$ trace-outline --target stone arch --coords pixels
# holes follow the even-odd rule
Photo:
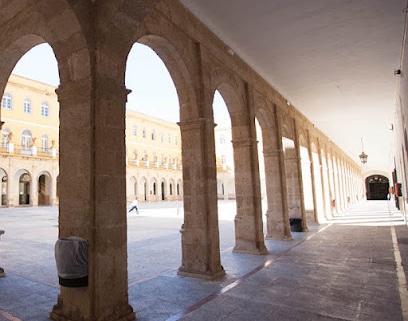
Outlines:
[[[132,200],[136,197],[139,197],[138,182],[136,177],[132,175],[128,179],[127,197],[129,202],[130,201]]]
[[[251,136],[249,129],[250,123],[249,111],[245,104],[246,102],[244,97],[247,90],[243,80],[223,68],[214,68],[210,73],[211,84],[210,89],[212,95],[211,102],[217,89],[224,101],[231,119],[232,139],[244,139]]]
[[[140,182],[141,190],[141,194],[139,194],[139,200],[148,201],[149,199],[149,192],[150,186],[146,177],[143,176],[139,181]]]
[[[254,104],[255,110],[255,116],[258,121],[262,131],[263,153],[265,168],[265,180],[267,200],[267,210],[266,214],[267,222],[267,230],[266,239],[291,239],[288,211],[287,192],[287,186],[284,174],[285,169],[281,122],[281,112],[278,106],[259,94],[255,94]]]
[[[169,189],[168,194],[171,199],[174,199],[175,197],[175,182],[173,178],[170,178],[169,181]]]
[[[157,196],[160,190],[159,191],[159,187],[157,179],[154,177],[152,177],[149,182],[149,188],[150,200],[156,200],[157,198]]]
[[[373,175],[368,176],[364,179],[367,193],[367,200],[386,200],[390,198],[389,196],[389,192],[390,182],[388,178],[388,177],[381,175],[377,174],[373,174]]]
[[[165,65],[168,70],[176,89],[180,107],[179,114],[180,121],[184,121],[200,117],[200,111],[196,109],[197,103],[195,91],[191,84],[193,83],[187,66],[179,51],[171,41],[157,34],[146,34],[137,39],[138,42],[149,47],[158,55]]]
[[[24,169],[20,169],[15,173],[14,178],[17,182],[16,186],[18,190],[16,194],[19,195],[19,199],[17,200],[17,204],[20,205],[29,205],[31,201],[32,190],[33,186],[32,177],[31,173],[28,170]]]
[[[164,178],[163,177],[160,181],[160,186],[157,187],[159,187],[158,196],[160,200],[165,200],[167,199],[169,194],[168,191],[168,183],[166,179]]]
[[[183,194],[183,188],[182,181],[183,180],[179,179],[177,181],[176,189],[176,193],[177,199],[181,199]]]
[[[37,178],[38,186],[37,190],[38,196],[38,205],[52,205],[52,178],[51,174],[47,171],[43,171],[38,174]]]
[[[292,119],[291,117],[284,117],[283,115],[282,120],[282,134],[283,138],[289,139],[293,141],[294,141],[294,133],[293,124],[291,123]]]
[[[30,5],[25,5],[21,7],[16,6],[5,17],[11,15],[29,16],[29,19],[20,19],[18,28],[12,28],[13,32],[4,33],[2,37],[0,35],[0,92],[4,91],[9,76],[19,59],[28,51],[35,46],[44,43],[48,43],[52,48],[58,62],[61,84],[77,79],[90,77],[90,61],[85,32],[82,28],[79,17],[67,0],[48,0],[40,3],[35,1]],[[64,46],[63,42],[70,38],[71,46]],[[54,15],[48,15],[51,11]],[[78,7],[79,12],[83,9]],[[46,6],[47,10],[43,10]]]
[[[1,187],[1,206],[5,206],[8,205],[8,190],[9,192],[8,173],[2,168],[0,168]]]

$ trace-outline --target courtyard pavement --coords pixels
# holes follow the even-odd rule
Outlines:
[[[183,219],[182,202],[148,203],[139,203],[139,215],[128,213],[128,250],[129,300],[139,321],[209,320],[238,321],[242,320],[313,321],[367,320],[372,321],[408,321],[408,295],[406,282],[408,266],[408,230],[403,218],[390,202],[384,201],[363,202],[322,225],[311,227],[310,232],[293,232],[293,241],[265,240],[269,255],[257,256],[233,253],[235,202],[222,200],[219,204],[221,261],[226,273],[226,277],[216,281],[207,281],[178,276],[177,271],[181,261],[180,230]],[[22,208],[0,208],[0,230],[6,230],[0,241],[0,266],[4,268],[6,276],[0,279],[0,321],[45,321],[57,300],[59,286],[54,254],[54,246],[58,236],[58,207],[26,207]]]

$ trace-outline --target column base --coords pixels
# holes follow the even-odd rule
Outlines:
[[[59,301],[56,306],[55,304],[52,311],[51,311],[49,316],[51,320],[58,321],[69,321],[88,320],[82,316],[80,316],[78,312],[73,315],[64,315],[64,311],[62,311],[62,305],[60,305],[60,301]],[[136,315],[134,311],[133,313],[133,309],[129,304],[123,316],[112,316],[108,319],[110,320],[115,321],[131,321],[136,319]],[[93,316],[89,319],[90,320],[94,321],[99,320]],[[105,317],[103,320],[107,320]]]
[[[293,239],[294,238],[290,235],[282,235],[281,233],[278,233],[274,234],[267,234],[265,237],[265,239],[271,240],[284,241],[292,241]]]
[[[218,279],[219,279],[225,275],[225,271],[222,265],[220,270],[214,273],[214,272],[207,271],[203,273],[201,272],[196,272],[188,271],[182,267],[180,267],[177,273],[177,275],[181,276],[194,278],[212,281]]]
[[[266,247],[256,248],[251,248],[253,249],[240,247],[239,246],[235,246],[232,252],[234,253],[241,254],[260,255],[267,255],[268,253],[268,251]]]

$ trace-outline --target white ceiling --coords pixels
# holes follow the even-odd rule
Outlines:
[[[180,0],[184,5],[223,40],[230,47],[301,112],[358,163],[363,141],[364,149],[369,161],[363,167],[363,171],[374,170],[390,171],[390,149],[392,131],[388,128],[392,122],[395,103],[398,77],[394,75],[394,70],[399,68],[405,18],[406,0],[204,0]]]

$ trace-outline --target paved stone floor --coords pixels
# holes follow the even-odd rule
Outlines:
[[[239,320],[316,321],[364,320],[377,321],[407,321],[408,308],[406,274],[403,268],[408,266],[408,230],[401,215],[387,201],[372,201],[358,204],[349,211],[306,233],[293,233],[293,241],[265,241],[270,254],[263,256],[255,256],[231,253],[234,243],[234,230],[233,219],[235,212],[235,202],[219,202],[221,259],[227,274],[223,279],[212,282],[177,276],[177,272],[181,259],[179,229],[182,223],[183,212],[181,202],[140,204],[140,214],[128,213],[128,236],[129,300],[137,315],[137,320],[149,321],[156,320],[212,320],[235,321]],[[56,302],[59,290],[54,254],[54,245],[58,235],[58,209],[54,207],[31,207],[25,208],[0,208],[0,229],[6,230],[0,241],[0,265],[5,269],[6,277],[0,279],[0,321],[47,321],[49,313]]]

